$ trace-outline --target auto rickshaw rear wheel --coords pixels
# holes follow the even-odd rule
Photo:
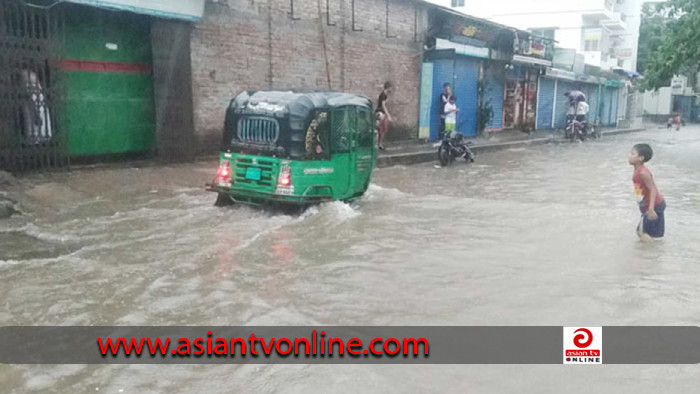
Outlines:
[[[231,199],[227,194],[223,193],[218,193],[216,201],[214,205],[217,207],[223,207],[233,205],[233,201]]]

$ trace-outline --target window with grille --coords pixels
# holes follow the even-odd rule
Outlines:
[[[464,7],[465,5],[465,0],[452,0],[451,2],[451,6],[454,7]]]
[[[247,143],[262,144],[275,144],[279,138],[279,125],[276,119],[262,117],[246,117],[239,120],[237,134],[239,140]]]
[[[584,46],[584,50],[587,51],[599,51],[600,45],[600,40],[586,40]]]
[[[351,147],[351,140],[352,136],[351,131],[351,122],[354,128],[354,109],[346,107],[336,109],[332,112],[331,119],[332,126],[331,129],[331,149],[333,153],[347,153]]]

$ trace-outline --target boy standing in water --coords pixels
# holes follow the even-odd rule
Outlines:
[[[637,144],[632,149],[629,156],[629,164],[634,166],[633,182],[637,199],[642,216],[641,220],[637,229],[638,235],[642,241],[649,241],[655,238],[660,238],[664,236],[665,225],[664,220],[664,212],[666,205],[663,197],[659,192],[656,186],[651,172],[646,168],[645,163],[652,159],[653,153],[651,147],[647,144]]]

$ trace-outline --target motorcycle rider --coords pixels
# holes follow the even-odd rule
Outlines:
[[[575,115],[575,119],[583,124],[583,134],[585,138],[587,136],[588,128],[587,116],[589,112],[589,106],[586,101],[580,101],[577,106]]]
[[[584,121],[590,108],[586,102],[586,97],[584,93],[577,90],[572,91],[568,91],[564,94],[568,100],[566,126],[565,128],[568,129],[569,124],[574,120],[584,123],[584,136],[587,131]]]

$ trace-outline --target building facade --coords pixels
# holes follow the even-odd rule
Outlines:
[[[585,63],[606,70],[620,68],[627,71],[636,71],[637,50],[641,17],[642,0],[591,0],[572,2],[553,0],[505,0],[489,2],[455,2],[451,0],[433,0],[434,3],[446,6],[456,5],[455,10],[506,25],[530,31],[535,34],[554,39],[558,47],[574,49],[585,56]]]
[[[521,29],[466,15],[422,0],[186,0],[166,3],[159,0],[44,0],[45,7],[28,7],[23,0],[6,0],[0,3],[0,45],[10,49],[0,54],[0,169],[25,169],[63,165],[71,159],[91,160],[106,156],[154,155],[164,161],[180,161],[217,153],[221,145],[225,111],[232,98],[242,91],[265,90],[335,90],[364,95],[375,102],[385,82],[392,82],[395,89],[388,105],[395,121],[391,131],[401,138],[438,138],[440,120],[438,97],[445,83],[450,83],[459,101],[458,130],[469,137],[481,131],[552,129],[562,128],[565,110],[562,93],[574,89],[585,90],[593,104],[593,118],[605,125],[615,125],[624,111],[624,93],[614,75],[591,76],[582,62],[556,50],[550,33]]]

